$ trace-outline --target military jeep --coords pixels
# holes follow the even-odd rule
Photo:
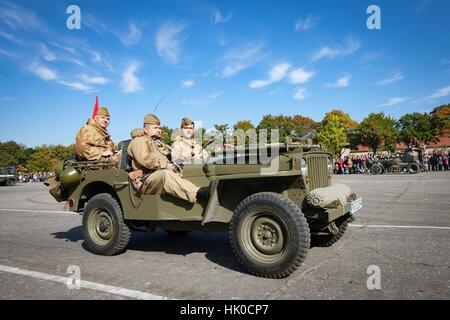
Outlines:
[[[0,185],[12,186],[18,182],[18,179],[16,173],[16,168],[13,166],[9,166],[11,167],[4,167],[0,168]]]
[[[397,173],[406,172],[414,174],[419,172],[423,169],[422,164],[420,160],[418,149],[414,148],[407,148],[399,155],[391,159],[382,159],[377,161],[372,165],[371,169],[371,173],[375,174],[390,173]]]
[[[247,147],[233,150],[232,154],[211,158],[206,163],[185,163],[183,167],[183,177],[200,187],[210,186],[210,195],[207,201],[192,204],[165,194],[159,195],[143,195],[137,192],[129,179],[130,161],[126,152],[130,140],[122,141],[122,159],[116,166],[109,161],[66,161],[55,171],[57,179],[62,186],[61,201],[67,201],[68,210],[81,213],[86,248],[96,254],[109,256],[125,252],[132,231],[152,231],[157,227],[166,230],[170,235],[183,236],[192,231],[228,232],[232,248],[240,263],[252,274],[263,277],[283,278],[295,271],[305,259],[312,240],[316,246],[330,246],[342,237],[353,214],[363,206],[361,200],[344,185],[331,185],[332,157],[319,145],[295,143],[283,143],[257,148]]]

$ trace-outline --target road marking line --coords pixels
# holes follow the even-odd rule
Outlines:
[[[118,287],[87,281],[81,280],[80,283],[80,287],[97,291],[100,291],[116,295],[118,295],[136,299],[145,300],[175,300],[164,296],[154,295],[149,293]],[[68,278],[54,275],[12,267],[0,265],[0,271],[37,278],[42,280],[46,280],[64,284],[67,286]]]
[[[0,211],[4,211],[21,212],[29,212],[34,213],[32,212],[41,213],[65,213],[74,214],[78,214],[77,212],[69,211],[58,211],[40,210],[35,210],[17,209],[0,209]]]
[[[393,228],[420,229],[435,229],[450,230],[450,227],[446,227],[426,226],[411,226],[391,225],[365,225],[353,224],[349,224],[349,226],[354,227],[358,227],[377,228]]]

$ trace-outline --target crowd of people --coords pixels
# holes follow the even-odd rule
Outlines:
[[[399,156],[395,154],[390,156],[386,154],[374,155],[369,153],[364,155],[351,155],[335,160],[333,174],[359,174],[370,173],[372,165],[378,160],[389,159],[393,159]],[[450,170],[450,166],[449,162],[450,156],[450,150],[444,151],[435,151],[424,154],[422,166],[425,171],[445,171]]]
[[[34,173],[19,173],[18,178],[20,183],[21,182],[27,183],[30,182],[35,182],[33,183],[43,182],[49,178],[53,174],[50,172],[36,172]]]

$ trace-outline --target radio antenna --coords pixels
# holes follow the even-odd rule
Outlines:
[[[157,104],[153,112],[154,113],[155,113],[157,109],[162,102],[170,93],[170,91],[168,91],[166,95],[162,97],[158,103]]]

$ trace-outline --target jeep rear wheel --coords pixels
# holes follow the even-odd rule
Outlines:
[[[420,166],[416,163],[410,163],[408,166],[408,172],[414,174],[419,172],[420,170]]]
[[[236,209],[229,226],[229,234],[232,247],[235,254],[242,265],[251,273],[257,276],[272,278],[284,278],[296,270],[304,261],[310,246],[310,235],[308,223],[299,207],[289,199],[276,193],[264,192],[249,196],[240,203]]]
[[[383,171],[383,167],[381,165],[377,164],[376,164],[372,166],[371,171],[374,175],[381,174]]]
[[[14,186],[15,184],[15,180],[7,180],[6,182],[6,186]]]
[[[86,205],[83,215],[82,223],[85,241],[88,250],[96,254],[109,256],[117,254],[124,251],[131,237],[131,232],[127,225],[125,224],[121,208],[116,199],[109,194],[103,193],[95,196],[90,199]]]

